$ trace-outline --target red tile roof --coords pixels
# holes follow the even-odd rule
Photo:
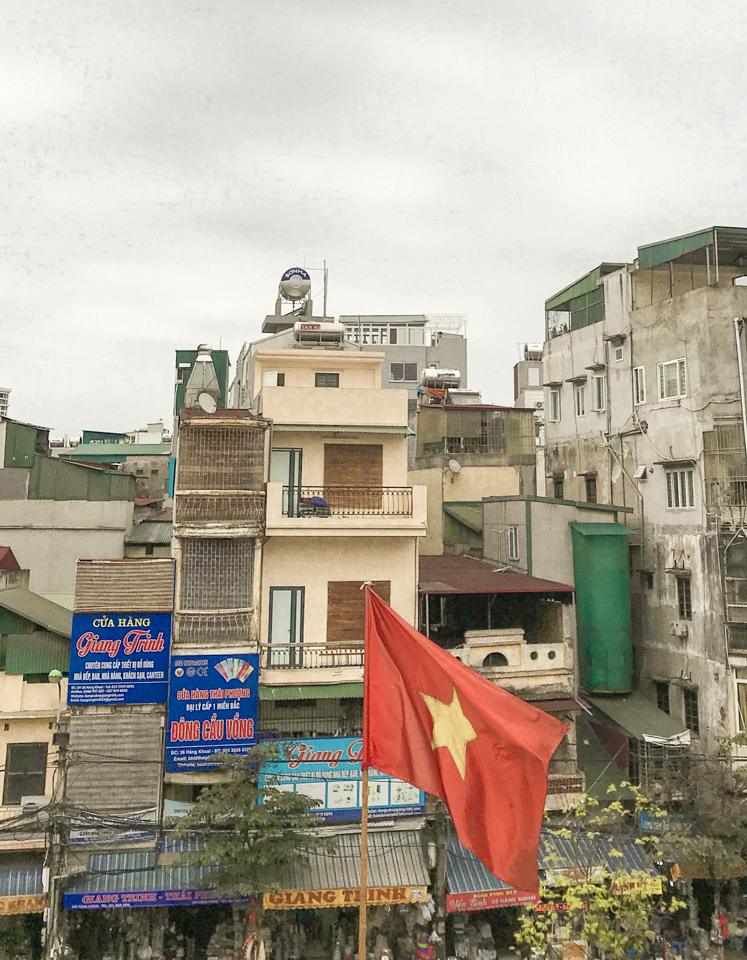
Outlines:
[[[20,571],[21,569],[10,547],[8,546],[0,546],[0,570],[5,571]]]
[[[490,563],[468,556],[420,556],[419,590],[420,594],[496,594],[519,593],[571,593],[576,590],[573,586],[542,579],[511,571],[497,572],[495,563]]]

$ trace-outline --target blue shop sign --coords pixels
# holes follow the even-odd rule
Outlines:
[[[167,698],[169,657],[172,616],[167,613],[99,613],[97,614],[74,614],[69,673],[68,704],[130,704],[165,703]]]
[[[266,764],[260,773],[258,786],[273,786],[308,796],[320,802],[312,809],[325,821],[359,820],[361,816],[362,792],[362,774],[360,762],[362,743],[361,738],[314,738],[280,744],[285,760]],[[422,815],[425,811],[425,794],[409,784],[369,769],[369,818]]]
[[[218,752],[244,754],[257,741],[259,655],[255,653],[237,656],[215,655],[198,655],[173,657],[170,669],[166,755],[166,771],[173,772],[201,769],[215,769],[216,764],[209,759]]]
[[[64,897],[64,907],[69,910],[91,910],[178,905],[204,906],[238,902],[249,902],[248,898],[241,897],[219,896],[215,891],[202,889],[184,889],[182,890],[158,890],[95,892],[65,892]]]

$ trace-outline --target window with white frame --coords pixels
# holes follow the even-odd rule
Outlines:
[[[509,560],[519,560],[519,533],[518,526],[514,525],[508,526],[508,552]]]
[[[686,378],[686,362],[684,358],[668,362],[657,364],[659,391],[659,400],[676,399],[686,396],[687,385]]]
[[[549,420],[552,422],[558,422],[561,418],[561,394],[559,389],[551,389],[549,395]]]
[[[743,732],[747,731],[747,668],[743,667],[736,667],[734,671],[736,686],[736,696],[738,712],[738,726],[739,732]]]
[[[646,402],[645,368],[641,366],[633,369],[633,381],[634,405],[640,405]]]
[[[694,482],[692,469],[666,470],[667,496],[667,506],[671,509],[693,508],[695,506],[694,499]]]
[[[581,417],[585,416],[585,383],[574,384],[575,408],[576,416]]]
[[[623,361],[624,357],[624,347],[619,345],[614,347],[614,358],[615,362],[619,362]]]
[[[607,395],[606,378],[604,374],[593,376],[592,389],[593,410],[601,412],[606,411],[607,401]]]

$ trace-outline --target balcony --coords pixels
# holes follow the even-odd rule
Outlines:
[[[260,647],[260,662],[263,682],[273,684],[304,684],[342,682],[360,682],[363,678],[364,649],[362,644],[346,646],[311,644],[267,644]]]
[[[423,486],[411,487],[350,487],[342,486],[292,487],[270,482],[267,486],[266,532],[268,536],[310,534],[317,536],[340,536],[347,532],[355,534],[397,536],[413,536],[424,535],[426,531],[427,488]]]
[[[250,642],[254,631],[254,612],[250,610],[238,611],[232,612],[208,613],[191,612],[179,613],[174,616],[174,640],[181,643],[197,643],[205,645],[237,641]]]
[[[175,498],[175,532],[180,536],[260,536],[264,531],[265,496],[263,491],[226,490],[222,491],[177,491]]]

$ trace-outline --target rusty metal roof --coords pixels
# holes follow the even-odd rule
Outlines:
[[[420,594],[496,594],[519,593],[571,593],[575,591],[574,586],[542,579],[511,571],[497,571],[494,563],[488,563],[471,556],[420,556],[419,590]]]

